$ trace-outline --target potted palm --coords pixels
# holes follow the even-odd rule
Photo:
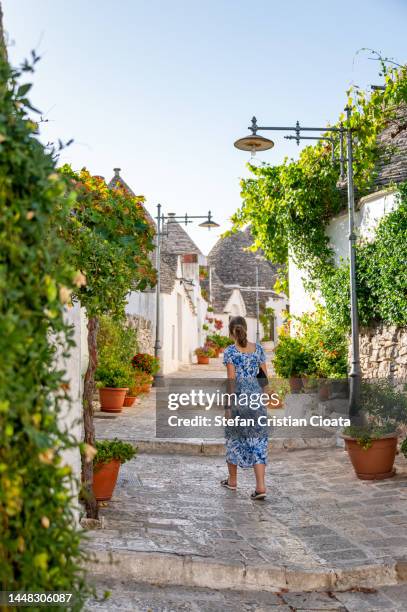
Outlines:
[[[113,360],[105,363],[100,363],[96,371],[95,376],[99,393],[101,408],[102,412],[111,412],[116,413],[122,411],[125,395],[132,383],[134,374],[130,364],[118,364]]]
[[[120,465],[132,459],[135,455],[137,451],[131,444],[123,442],[117,439],[111,440],[96,441],[96,454],[93,460],[93,491],[97,501],[106,501],[111,499],[116,484],[119,471]]]
[[[397,451],[398,433],[400,425],[405,425],[407,421],[407,398],[405,392],[400,391],[387,380],[370,382],[364,381],[361,387],[361,393],[359,405],[359,423],[345,428],[342,433],[347,451],[358,478],[364,480],[380,480],[389,478],[395,475],[394,464],[395,456]]]

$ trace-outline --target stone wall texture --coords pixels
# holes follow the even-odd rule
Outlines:
[[[127,314],[127,319],[129,326],[137,330],[137,336],[138,350],[139,352],[153,354],[154,352],[153,325],[151,321],[139,315],[131,315]]]
[[[400,328],[393,326],[380,325],[376,327],[361,330],[360,339],[360,354],[362,374],[364,378],[386,378],[391,377],[402,380],[407,380],[407,328]]]

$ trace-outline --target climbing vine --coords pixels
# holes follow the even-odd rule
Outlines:
[[[367,326],[381,321],[398,326],[407,326],[407,182],[398,186],[398,195],[395,209],[382,218],[377,228],[374,241],[357,244],[356,268],[359,315],[361,324]],[[349,263],[345,261],[339,266],[332,269],[332,273],[323,277],[321,281],[322,291],[330,318],[340,325],[347,326],[349,321]]]
[[[243,204],[233,217],[233,229],[237,230],[250,223],[256,246],[261,247],[274,263],[287,264],[289,254],[301,269],[307,272],[312,288],[321,289],[324,298],[333,297],[336,284],[342,284],[347,273],[344,266],[337,272],[326,229],[330,220],[346,206],[346,193],[337,187],[339,172],[338,163],[332,163],[330,146],[321,140],[316,145],[304,148],[297,161],[287,159],[279,166],[249,166],[254,177],[241,181]],[[379,134],[387,127],[392,126],[394,133],[406,129],[405,120],[399,113],[407,102],[407,70],[406,66],[392,67],[381,59],[381,75],[385,80],[385,89],[369,93],[355,89],[348,92],[348,105],[353,109],[349,127],[343,115],[337,123],[354,129],[355,140],[354,155],[354,177],[358,198],[368,192],[373,184],[378,157],[392,152],[383,150],[378,141]],[[400,318],[388,306],[380,310],[379,316],[393,321]],[[372,310],[373,304],[366,303],[364,320],[375,318],[377,313]],[[343,305],[348,310],[349,301],[347,294],[342,293]],[[335,146],[335,155],[339,157],[339,142]],[[364,265],[361,261],[360,274]],[[401,271],[401,263],[396,270]]]
[[[56,171],[53,152],[46,150],[36,137],[37,125],[28,117],[32,110],[28,96],[30,84],[20,84],[21,78],[34,69],[32,64],[25,63],[20,70],[11,69],[5,59],[0,60],[0,394],[0,590],[61,591],[73,592],[77,599],[73,608],[79,608],[84,589],[80,535],[73,512],[75,484],[71,468],[63,463],[63,452],[78,445],[67,432],[62,432],[58,421],[63,402],[69,401],[65,372],[57,369],[56,351],[68,354],[72,341],[70,328],[65,324],[63,315],[68,297],[77,280],[77,273],[67,257],[67,248],[58,235],[58,228],[64,223],[76,194],[67,195],[65,185]]]

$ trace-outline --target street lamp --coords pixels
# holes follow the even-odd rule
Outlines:
[[[347,106],[345,110],[347,115],[347,128],[341,122],[340,127],[328,127],[324,128],[300,126],[297,120],[295,127],[265,126],[258,126],[256,117],[252,117],[252,123],[249,129],[252,134],[237,140],[234,144],[239,150],[251,151],[253,156],[256,151],[268,150],[274,146],[273,141],[258,135],[257,131],[294,131],[295,135],[284,136],[288,139],[295,139],[298,146],[301,140],[324,140],[330,142],[332,150],[332,162],[340,162],[340,180],[343,184],[345,176],[344,169],[345,161],[347,165],[348,224],[349,253],[350,265],[351,347],[352,357],[350,376],[350,391],[349,404],[350,416],[357,416],[360,393],[360,380],[361,376],[360,369],[358,308],[357,304],[356,283],[356,236],[354,228],[354,217],[355,207],[354,200],[352,127],[350,127],[351,109]],[[301,136],[303,131],[308,132],[330,133],[330,136]],[[339,135],[339,144],[340,148],[339,159],[335,158],[335,135]],[[344,141],[346,135],[347,154],[344,153]]]
[[[179,216],[174,213],[168,213],[166,216],[162,211],[162,207],[159,203],[157,206],[157,214],[156,219],[157,223],[156,238],[156,268],[157,272],[156,295],[156,301],[155,318],[156,320],[155,333],[154,354],[156,358],[160,357],[161,344],[160,339],[160,297],[161,275],[161,244],[165,222],[167,222],[167,232],[172,222],[181,222],[187,225],[194,219],[205,219],[199,226],[210,229],[220,227],[213,219],[210,210],[206,216],[197,215],[199,216],[184,214],[186,215]]]
[[[258,344],[260,341],[260,337],[259,320],[260,316],[259,299],[259,261],[263,261],[265,259],[262,255],[258,254],[255,257],[256,262],[255,267],[255,275],[256,297],[256,343]]]

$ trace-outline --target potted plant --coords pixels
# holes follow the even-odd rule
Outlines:
[[[132,359],[133,368],[135,369],[137,382],[136,383],[140,389],[140,392],[148,393],[151,389],[154,375],[158,373],[160,366],[159,359],[147,353],[137,353]]]
[[[274,355],[273,364],[276,374],[283,378],[288,378],[292,393],[296,393],[300,392],[303,386],[303,382],[301,376],[308,373],[310,369],[311,356],[298,338],[291,337],[287,334],[281,334]]]
[[[132,384],[129,388],[127,392],[123,403],[123,407],[132,407],[140,393],[141,393],[140,386],[137,382],[137,378],[135,376]]]
[[[151,378],[158,373],[160,365],[159,363],[159,359],[147,353],[137,353],[132,359],[132,364],[134,368],[148,374]]]
[[[225,348],[231,344],[233,344],[233,340],[227,336],[224,336],[219,333],[213,333],[215,334],[208,335],[207,338],[206,344],[212,344],[216,346],[219,350],[219,353],[223,352]]]
[[[135,455],[137,451],[131,444],[123,442],[117,439],[109,440],[96,441],[96,454],[93,460],[93,491],[97,501],[106,501],[111,499],[116,484],[119,471],[120,465],[132,459]]]
[[[197,357],[197,363],[203,365],[209,364],[209,358],[212,354],[213,356],[213,351],[208,347],[200,347],[196,349],[195,350],[195,354]]]
[[[345,441],[345,446],[350,458],[357,477],[363,480],[379,480],[392,477],[395,473],[393,466],[397,450],[398,432],[399,425],[407,423],[407,398],[405,394],[393,386],[389,380],[370,382],[364,381],[362,384],[359,405],[359,419],[361,423],[351,425],[343,430],[342,435]]]
[[[210,344],[205,343],[204,347],[206,350],[209,357],[210,358],[217,358],[219,354],[219,350],[217,346],[216,345],[214,346]]]
[[[214,336],[208,336],[205,343],[205,347],[212,350],[213,354],[208,356],[212,357],[210,356],[218,357],[220,353],[220,347],[218,343],[214,340]]]
[[[145,372],[136,368],[134,371],[134,383],[133,390],[136,396],[141,393],[149,393],[151,390],[153,377]]]
[[[95,373],[95,377],[99,391],[101,410],[105,412],[121,412],[122,410],[125,396],[133,380],[133,372],[130,364],[116,364],[113,360],[109,363],[100,363]]]

